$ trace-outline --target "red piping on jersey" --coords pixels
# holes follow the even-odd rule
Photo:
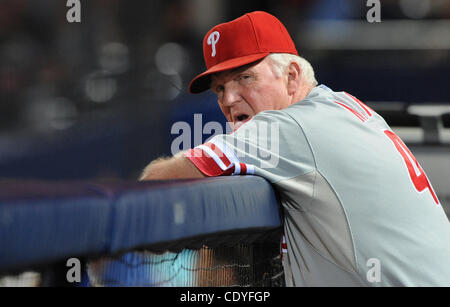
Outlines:
[[[224,153],[221,151],[219,147],[214,144],[210,142],[208,142],[204,144],[204,145],[210,148],[221,160],[225,165],[227,168],[229,167],[231,163]]]

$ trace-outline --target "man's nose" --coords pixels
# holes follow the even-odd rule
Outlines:
[[[230,107],[234,105],[240,101],[241,100],[241,96],[239,91],[235,86],[231,85],[227,86],[225,86],[223,95],[222,104],[227,107]]]

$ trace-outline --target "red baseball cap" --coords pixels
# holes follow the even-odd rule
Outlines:
[[[283,24],[274,16],[265,12],[259,11],[255,11],[244,15],[236,19],[229,22],[220,24],[212,28],[205,36],[203,42],[203,46],[204,58],[207,70],[194,78],[189,85],[188,89],[190,93],[200,93],[210,88],[210,80],[211,74],[239,67],[256,61],[262,59],[271,53],[288,53],[298,55],[295,45]]]

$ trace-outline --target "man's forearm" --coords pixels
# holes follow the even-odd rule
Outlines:
[[[170,158],[159,158],[151,162],[144,170],[139,180],[155,180],[178,179],[197,178],[201,178],[205,177],[187,158],[182,155],[177,155]]]
[[[153,177],[157,176],[157,174],[162,165],[161,166],[158,164],[161,164],[172,159],[169,157],[161,157],[159,158],[154,160],[148,164],[142,172],[142,173],[139,180],[148,180],[151,178],[149,177]]]

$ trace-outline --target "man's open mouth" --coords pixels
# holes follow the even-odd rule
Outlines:
[[[240,114],[242,115],[237,116],[237,120],[240,121],[245,121],[248,117],[249,119],[249,116],[245,114]]]
[[[251,116],[247,114],[240,114],[235,117],[234,116],[233,127],[234,127],[233,131],[237,130],[238,128],[251,119]]]

